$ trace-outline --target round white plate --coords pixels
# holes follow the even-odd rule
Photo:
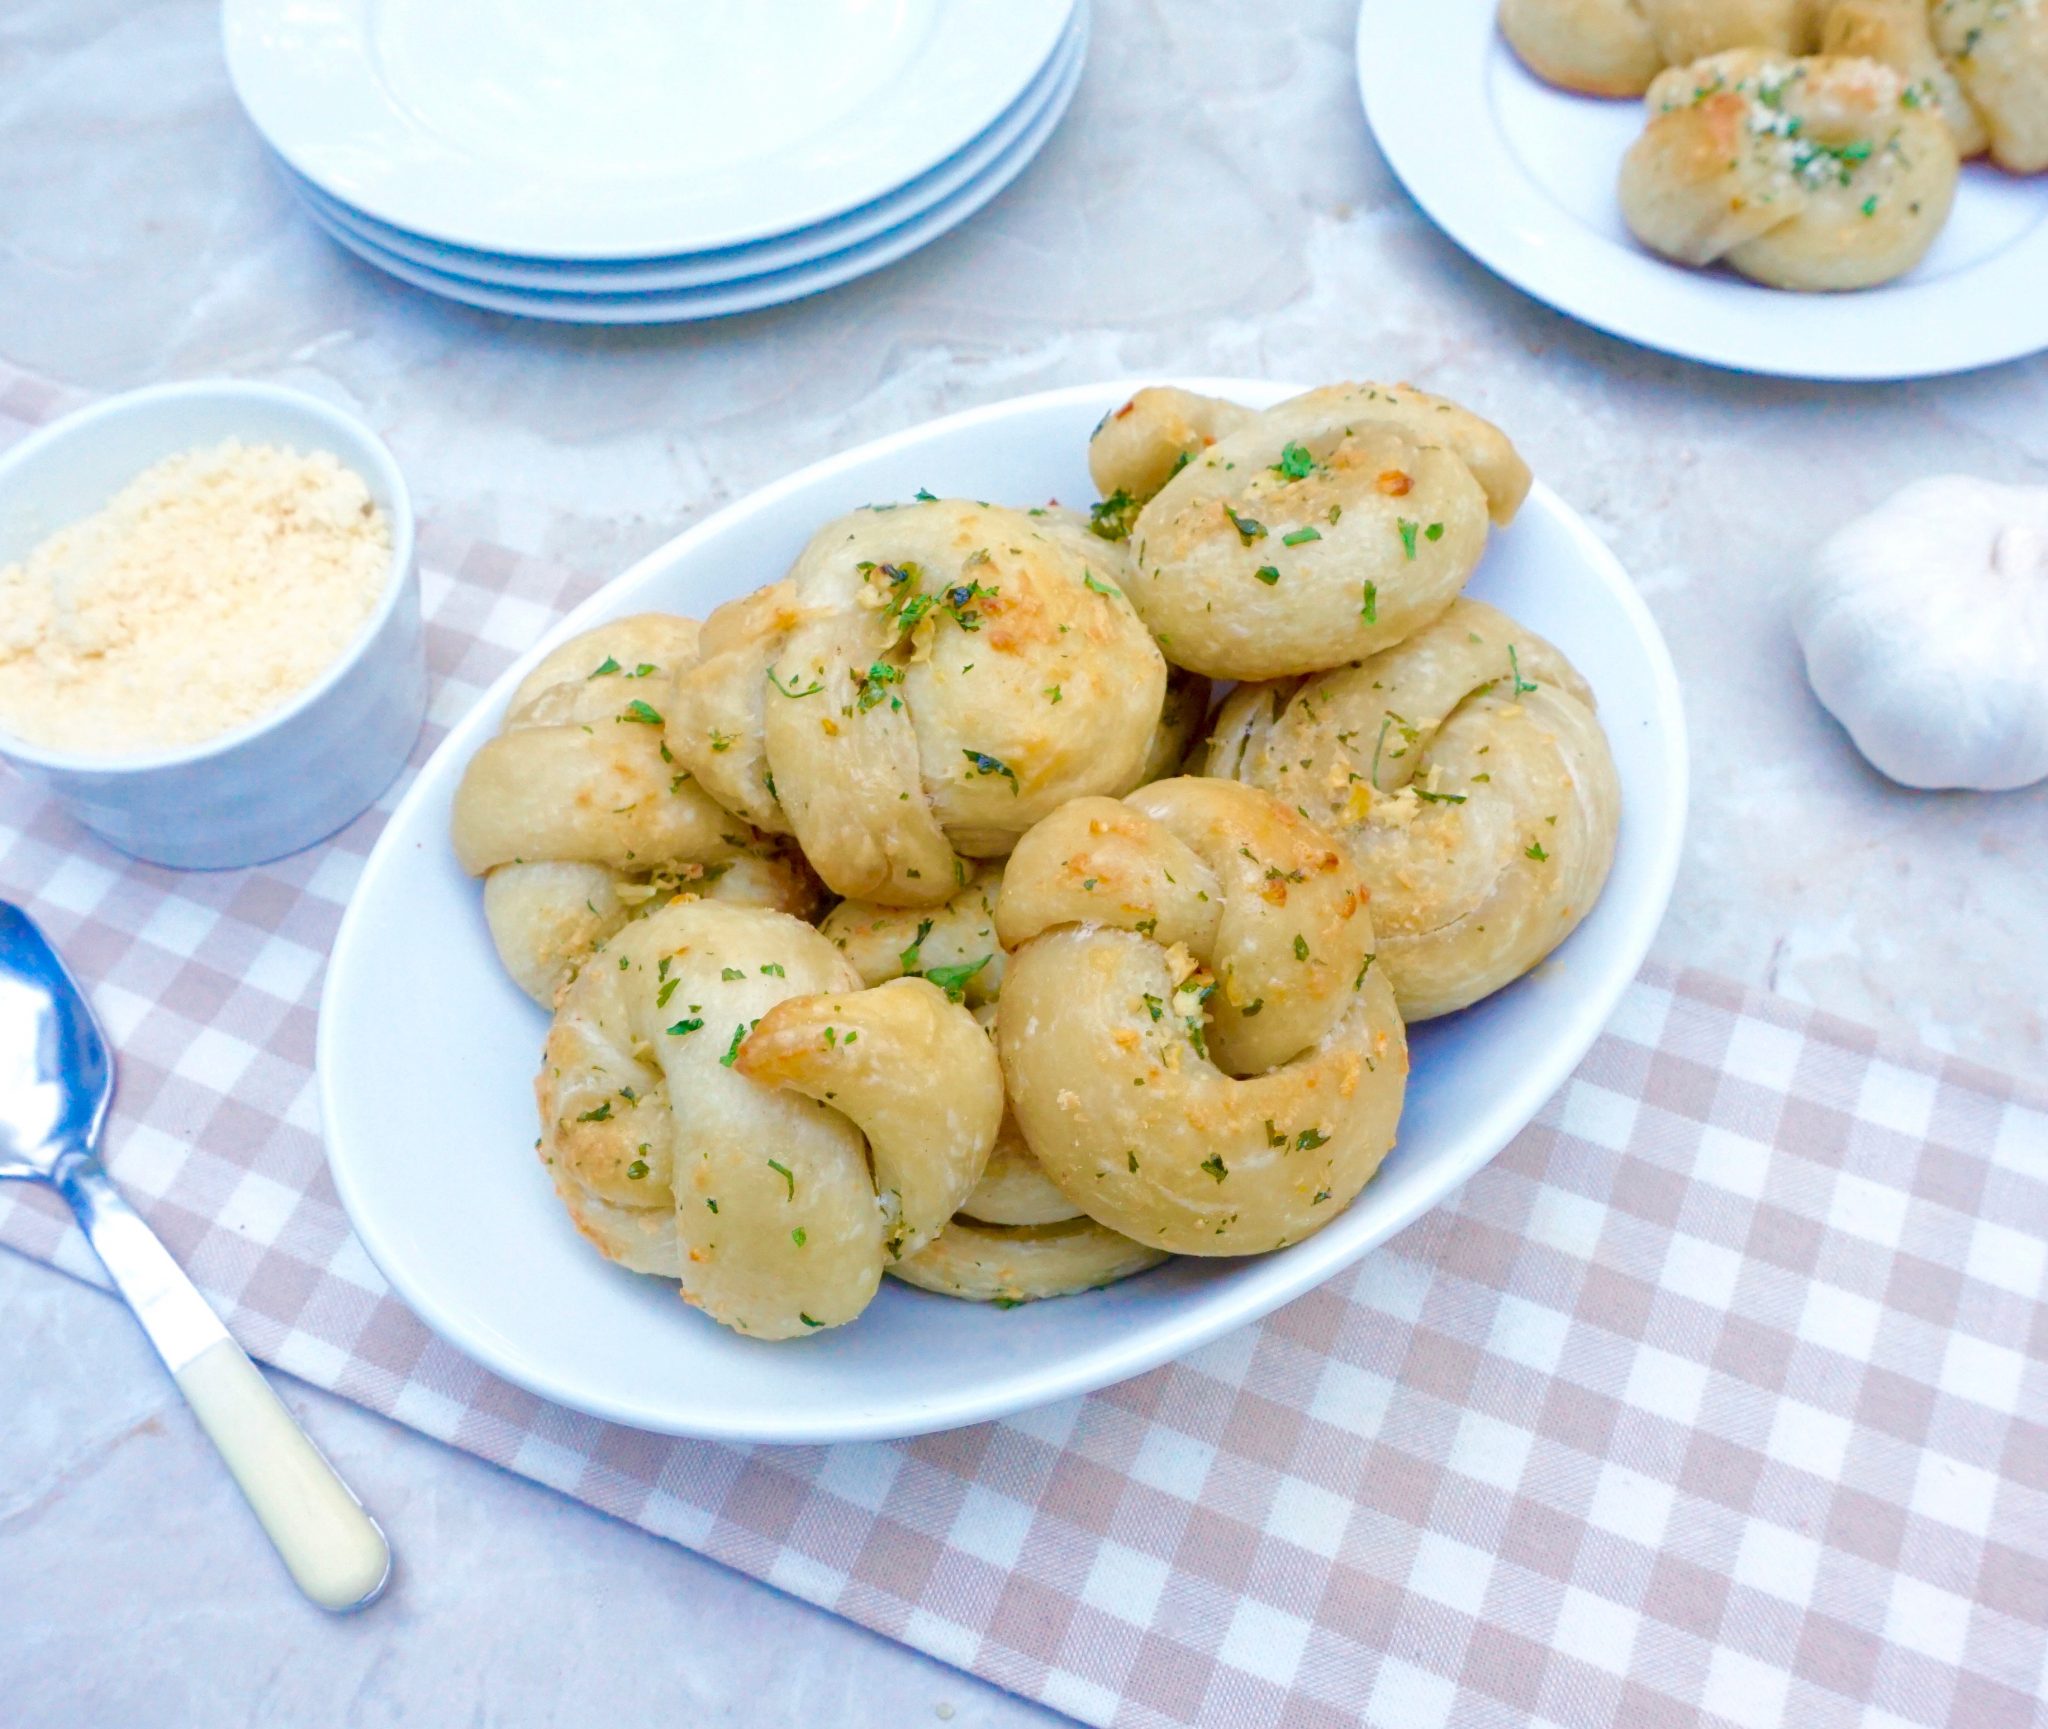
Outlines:
[[[1549,963],[1474,1009],[1415,1029],[1413,1076],[1398,1146],[1359,1200],[1315,1237],[1270,1257],[1174,1263],[1105,1291],[1003,1311],[919,1292],[891,1280],[857,1323],[797,1343],[769,1344],[732,1335],[681,1303],[671,1285],[612,1267],[577,1237],[535,1156],[532,1080],[547,1020],[501,973],[473,882],[457,868],[447,840],[452,794],[472,751],[497,728],[510,689],[548,646],[606,619],[653,607],[700,615],[783,571],[819,524],[862,503],[932,492],[1027,501],[1092,498],[1084,451],[1091,429],[1132,387],[1106,382],[1002,402],[883,439],[800,472],[701,522],[588,600],[505,674],[448,737],[398,807],[367,864],[336,939],[323,994],[316,1050],[328,1155],[338,1190],[361,1242],[400,1294],[436,1332],[495,1372],[552,1401],[645,1429],[733,1440],[816,1443],[907,1435],[989,1419],[1133,1376],[1253,1320],[1333,1275],[1459,1186],[1534,1116],[1586,1052],[1641,964],[1669,897],[1681,849],[1688,772],[1683,713],[1670,659],[1649,613],[1606,546],[1558,497],[1538,486],[1516,523],[1497,537],[1471,587],[1559,643],[1598,692],[1626,800],[1617,862],[1602,902]],[[1293,392],[1242,380],[1190,380],[1191,387],[1263,404]]]
[[[332,238],[370,264],[414,286],[480,308],[543,320],[596,325],[660,324],[720,317],[774,306],[829,289],[894,262],[957,227],[1010,184],[1041,150],[1064,114],[1080,81],[1085,61],[1085,38],[1058,87],[1007,153],[930,208],[870,240],[823,257],[756,277],[674,291],[556,292],[508,287],[475,279],[450,268],[431,268],[395,254],[321,205],[306,203],[307,212]]]
[[[1896,284],[1847,294],[1806,294],[1763,288],[1721,270],[1694,270],[1662,260],[1633,241],[1622,220],[1615,191],[1622,157],[1645,121],[1641,102],[1579,96],[1553,89],[1525,70],[1495,28],[1492,0],[1363,0],[1357,34],[1358,75],[1367,117],[1385,158],[1426,214],[1465,250],[1508,281],[1571,317],[1644,346],[1742,371],[1811,379],[1882,380],[1938,375],[2000,363],[2048,348],[2048,175],[2019,179],[1982,164],[1966,165],[1951,219],[1926,261]]]
[[[491,286],[556,293],[664,292],[746,281],[843,253],[905,224],[972,183],[1011,153],[1073,80],[1087,45],[1088,5],[1081,0],[1056,51],[1017,103],[961,152],[892,195],[827,222],[767,241],[683,257],[586,263],[535,259],[449,247],[381,222],[338,201],[276,159],[293,192],[328,219],[327,226],[347,229],[384,253],[426,269]]]
[[[294,169],[344,203],[411,232],[472,249],[571,259],[651,257],[736,245],[818,223],[886,195],[957,153],[1016,102],[1059,43],[1073,0],[610,0],[224,0],[226,61],[238,96],[259,130]]]

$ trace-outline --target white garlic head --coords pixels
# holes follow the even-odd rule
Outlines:
[[[1796,605],[1795,626],[1813,689],[1876,769],[1905,786],[1926,789],[2010,790],[2048,778],[2048,487],[2004,485],[1964,476],[1940,476],[1917,481],[1871,513],[1839,529],[1818,551],[1812,584]]]

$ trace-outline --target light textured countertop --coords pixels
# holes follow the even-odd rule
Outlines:
[[[1657,358],[1576,328],[1491,279],[1422,222],[1370,146],[1352,84],[1352,0],[1304,0],[1284,16],[1229,0],[1098,0],[1093,58],[1075,110],[1031,172],[969,226],[894,269],[808,304],[669,332],[579,333],[464,312],[399,288],[343,256],[297,216],[226,89],[213,0],[15,0],[0,12],[0,354],[94,391],[215,373],[296,383],[355,409],[386,433],[428,515],[590,572],[610,572],[751,487],[838,448],[951,409],[1067,382],[1169,372],[1415,379],[1503,421],[1545,479],[1587,514],[1634,574],[1670,638],[1691,707],[1694,781],[1692,840],[1659,952],[2016,1070],[2038,1063],[2048,1014],[2048,787],[1994,799],[1903,794],[1870,773],[1806,692],[1784,611],[1816,539],[1908,478],[1939,469],[2048,481],[2048,360],[1939,383],[1847,389],[1752,381]],[[839,1621],[319,1394],[285,1391],[391,1531],[403,1568],[392,1597],[363,1618],[329,1622],[293,1597],[142,1342],[106,1298],[16,1257],[0,1257],[0,1562],[9,1628],[0,1717],[14,1729],[46,1725],[812,1723],[1014,1725],[1053,1718]]]

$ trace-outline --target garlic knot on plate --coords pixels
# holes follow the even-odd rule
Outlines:
[[[2048,8],[2039,0],[1935,0],[1931,16],[1935,43],[1985,130],[1992,159],[2010,172],[2030,175],[2048,171]]]
[[[984,1029],[937,984],[907,977],[870,990],[831,942],[802,921],[777,912],[681,899],[619,931],[566,988],[550,1029],[536,1091],[542,1125],[541,1155],[577,1226],[609,1257],[635,1270],[678,1278],[684,1298],[724,1325],[758,1338],[793,1338],[852,1320],[868,1305],[891,1258],[915,1253],[943,1228],[978,1182],[1004,1111],[1001,1073]]]
[[[1524,65],[1547,83],[1586,94],[1619,97],[1640,95],[1669,61],[1639,0],[1501,0],[1498,17],[1501,32]]]
[[[1071,797],[1125,790],[1143,774],[1165,710],[1167,665],[1128,598],[1126,556],[1057,510],[1032,511],[925,496],[910,504],[862,508],[821,528],[783,580],[714,612],[704,627],[701,658],[680,676],[666,737],[679,761],[713,797],[766,832],[794,835],[817,873],[836,894],[902,905],[938,905],[966,881],[969,859],[1003,856],[1030,825]]]
[[[472,757],[455,797],[451,836],[462,868],[485,878],[484,909],[499,957],[520,987],[546,1007],[595,944],[674,893],[686,892],[806,914],[818,900],[815,881],[799,856],[734,817],[700,790],[663,742],[665,715],[675,671],[695,658],[699,626],[689,619],[650,613],[619,619],[572,638],[544,658],[514,691],[500,732]]]
[[[1226,699],[1212,730],[1207,772],[1265,788],[1340,838],[1370,893],[1379,960],[1410,1022],[1465,1007],[1530,970],[1570,934],[1597,900],[1613,862],[1619,821],[1620,781],[1588,687],[1560,651],[1495,608],[1462,597],[1439,619],[1394,648],[1347,668],[1303,680],[1241,686]]]
[[[952,1296],[1011,1304],[1095,1289],[1159,1264],[1166,1255],[1093,1222],[1046,1176],[1008,1109],[980,1179],[941,1234],[921,1248],[889,1263],[886,1271],[905,1282]],[[904,909],[857,901],[840,902],[819,926],[870,987],[908,976],[922,976],[965,1004],[991,1034],[997,1022],[1007,957],[994,928],[1003,870],[997,864],[980,864],[957,895],[933,909]]]
[[[1936,106],[1894,69],[1861,58],[1791,57],[1740,48],[1662,73],[1648,92],[1649,124],[1624,157],[1618,191],[1630,231],[1651,250],[1691,266],[1720,262],[1766,286],[1801,290],[1846,290],[1877,285],[1909,272],[1927,254],[1948,216],[1960,172],[1956,140]]]
[[[1405,1032],[1384,972],[1374,964],[1374,933],[1361,880],[1337,843],[1270,794],[1230,782],[1182,777],[1142,788],[1123,799],[1076,799],[1025,835],[1006,868],[997,909],[997,931],[1011,950],[996,1027],[1012,1113],[1046,1176],[1092,1220],[1139,1244],[1180,1254],[1235,1255],[1271,1251],[1310,1235],[1342,1211],[1378,1168],[1393,1142],[1409,1071]]]
[[[1790,56],[1817,49],[1826,0],[1500,0],[1499,21],[1502,33],[1523,63],[1547,82],[1588,95],[1640,96],[1663,69],[1735,48],[1759,48]],[[1925,12],[1927,0],[1904,0]]]
[[[1134,563],[1130,597],[1171,662],[1214,678],[1259,679],[1313,671],[1363,656],[1399,640],[1441,612],[1461,590],[1483,553],[1491,525],[1510,522],[1531,485],[1528,469],[1499,429],[1451,402],[1403,386],[1344,384],[1314,390],[1259,413],[1168,389],[1144,389],[1104,421],[1091,440],[1091,471],[1106,500],[1096,509],[1097,533],[1123,537]]]

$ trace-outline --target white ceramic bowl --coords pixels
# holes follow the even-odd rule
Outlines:
[[[379,607],[352,643],[318,680],[286,704],[243,727],[202,743],[155,752],[97,755],[51,751],[0,732],[0,757],[47,790],[81,823],[121,850],[151,862],[188,869],[251,865],[296,851],[346,825],[389,785],[406,761],[424,716],[426,685],[411,503],[405,482],[388,449],[368,427],[307,394],[276,386],[228,381],[201,381],[148,388],[106,400],[33,435],[0,457],[0,567],[19,560],[52,531],[94,514],[143,470],[169,455],[233,438],[330,453],[361,476],[391,525],[392,566]]]
[[[447,838],[452,796],[469,757],[498,727],[511,690],[545,649],[604,620],[655,607],[698,615],[781,574],[819,524],[864,502],[934,493],[1019,501],[1092,499],[1085,454],[1090,429],[1132,386],[1105,382],[1000,403],[886,438],[805,470],[713,515],[600,591],[528,652],[456,727],[399,805],[366,866],[331,955],[316,1044],[327,1153],[341,1199],[368,1254],[427,1325],[487,1367],[550,1400],[646,1429],[733,1440],[814,1443],[899,1436],[985,1420],[1130,1377],[1253,1320],[1329,1278],[1465,1182],[1539,1111],[1587,1051],[1640,966],[1667,903],[1679,858],[1688,782],[1685,728],[1675,675],[1656,625],[1611,552],[1567,506],[1540,485],[1515,523],[1496,538],[1471,586],[1568,652],[1597,692],[1624,791],[1618,860],[1602,900],[1568,942],[1532,974],[1466,1012],[1415,1028],[1413,1077],[1396,1149],[1358,1200],[1320,1233],[1277,1254],[1247,1259],[1179,1260],[1104,1291],[1002,1311],[889,1282],[857,1323],[793,1343],[766,1344],[725,1331],[679,1302],[674,1285],[612,1267],[576,1235],[536,1158],[532,1084],[547,1017],[506,978],[491,946],[477,883],[459,870]],[[1261,405],[1291,393],[1265,382],[1188,380],[1190,387]]]

